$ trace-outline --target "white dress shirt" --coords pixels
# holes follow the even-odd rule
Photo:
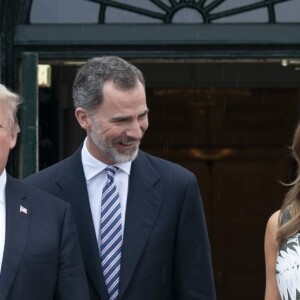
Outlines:
[[[5,189],[7,178],[6,172],[5,169],[4,170],[0,176],[0,274],[1,272],[1,268],[2,264],[4,247],[5,243],[6,220],[6,206]]]
[[[108,166],[107,165],[98,160],[90,154],[86,146],[86,140],[85,140],[82,148],[81,155],[86,182],[90,205],[96,236],[99,244],[100,240],[99,234],[100,230],[101,208],[102,191],[106,182],[106,173],[104,169]],[[131,161],[121,164],[115,164],[119,169],[114,177],[115,182],[120,198],[121,204],[121,208],[122,228],[124,232],[126,208],[130,170],[131,170]]]

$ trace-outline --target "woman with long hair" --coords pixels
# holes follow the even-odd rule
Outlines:
[[[300,122],[295,131],[292,149],[292,154],[297,163],[297,175],[295,180],[289,184],[290,188],[284,199],[281,209],[275,212],[269,219],[266,228],[264,248],[265,247],[266,282],[265,300],[300,300]]]

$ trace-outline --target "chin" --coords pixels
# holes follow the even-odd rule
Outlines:
[[[133,151],[132,151],[125,153],[118,153],[115,158],[115,161],[118,163],[125,163],[131,161],[133,161],[137,156],[138,152],[138,148],[137,148]]]

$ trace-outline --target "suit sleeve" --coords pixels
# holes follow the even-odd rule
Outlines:
[[[68,203],[66,209],[62,226],[59,259],[58,273],[57,278],[56,295],[55,300],[84,300],[89,299],[89,295],[87,281],[80,250],[75,222],[72,211],[71,207]]]
[[[204,213],[200,194],[197,182],[196,177],[192,176],[188,186],[185,199],[182,207],[177,234],[175,249],[174,275],[175,285],[175,299],[180,300],[188,299],[191,300],[195,299],[202,300],[212,300],[216,299],[215,293],[210,248]]]

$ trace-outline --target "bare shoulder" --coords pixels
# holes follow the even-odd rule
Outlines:
[[[271,227],[272,228],[276,229],[276,231],[278,230],[279,222],[279,218],[280,210],[277,211],[271,215],[268,221],[267,226]]]
[[[279,220],[280,210],[277,211],[271,215],[267,223],[266,230],[266,238],[269,240],[274,240],[275,242],[277,233],[279,226]]]

